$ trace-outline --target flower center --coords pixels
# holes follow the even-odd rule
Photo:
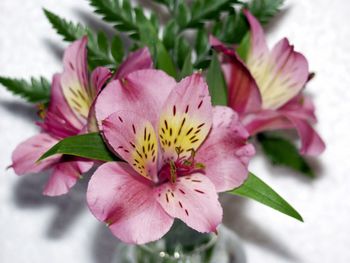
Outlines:
[[[195,161],[195,151],[192,149],[190,157],[186,158],[184,157],[180,157],[180,150],[176,149],[178,156],[176,160],[170,160],[163,165],[158,174],[159,182],[157,183],[161,184],[169,181],[173,183],[175,183],[177,178],[180,177],[188,175],[195,172],[203,172],[205,168],[205,164],[201,163]]]

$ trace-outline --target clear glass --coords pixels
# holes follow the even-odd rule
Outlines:
[[[230,230],[223,226],[220,226],[217,234],[201,234],[189,228],[177,220],[169,233],[161,239],[155,242],[140,246],[132,245],[120,244],[117,249],[113,263],[246,263],[246,257],[241,243],[238,237]]]

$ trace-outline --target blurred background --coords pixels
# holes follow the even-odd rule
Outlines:
[[[320,0],[316,1],[286,0],[283,10],[267,28],[269,46],[285,36],[307,57],[312,71],[316,72],[316,78],[309,83],[307,89],[314,99],[319,120],[317,128],[327,145],[327,150],[321,157],[310,161],[317,174],[317,178],[312,180],[283,168],[272,167],[261,155],[253,160],[250,169],[283,196],[303,215],[305,223],[301,223],[257,203],[230,196],[222,198],[225,209],[225,223],[241,237],[250,263],[266,262],[270,263],[301,262],[310,263],[350,263],[350,160],[350,121],[350,31],[349,26],[350,2],[342,0]],[[117,241],[105,226],[97,221],[89,212],[85,203],[85,190],[88,178],[83,179],[68,195],[56,198],[45,197],[40,194],[47,177],[44,173],[18,178],[11,169],[5,170],[11,163],[11,154],[16,145],[40,130],[33,123],[36,119],[36,109],[0,87],[0,262],[29,263],[48,262],[52,263],[71,262],[98,263],[111,263]],[[62,69],[61,58],[66,45],[50,26],[42,12],[42,6],[70,20],[82,22],[95,29],[103,29],[113,33],[111,28],[99,20],[85,0],[38,0],[34,1],[12,0],[0,0],[0,75],[14,77],[44,76],[48,78]]]

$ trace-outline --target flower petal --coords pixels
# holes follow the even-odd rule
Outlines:
[[[289,44],[288,40],[285,38],[276,44],[270,54],[267,62],[265,65],[265,69],[262,65],[258,70],[252,70],[254,76],[261,92],[263,100],[263,107],[267,109],[277,109],[297,95],[302,89],[307,82],[309,73],[307,60],[305,58],[301,53],[294,51],[294,47]]]
[[[158,147],[156,134],[151,123],[132,112],[124,111],[120,111],[114,113],[102,122],[102,129],[105,139],[112,149],[126,161],[141,175],[151,180],[157,181],[157,165]]]
[[[260,92],[254,79],[250,72],[236,53],[236,52],[226,47],[218,40],[213,37],[210,37],[211,44],[215,50],[223,54],[222,68],[226,81],[228,89],[228,102],[229,106],[239,113],[245,113],[254,112],[260,110],[262,102]]]
[[[87,37],[83,37],[81,40],[77,40],[66,49],[63,60],[64,64],[64,71],[61,77],[61,84],[63,93],[70,107],[78,119],[83,120],[87,118],[92,100],[92,96],[91,91],[89,87],[87,67],[87,51],[86,47],[87,43]]]
[[[113,234],[124,242],[128,243],[141,244],[157,240],[163,236],[170,228],[173,222],[173,218],[168,215],[159,204],[150,185],[147,184],[142,177],[138,176],[128,164],[116,162],[110,162],[99,167],[90,180],[87,192],[87,199],[88,205],[91,211],[99,220],[107,223]]]
[[[159,120],[158,131],[164,159],[176,159],[180,152],[181,156],[190,156],[192,150],[196,150],[202,143],[205,139],[212,125],[212,107],[207,84],[206,84],[200,74],[196,73],[184,79],[172,90],[164,104]]]
[[[322,153],[325,149],[325,144],[321,138],[307,121],[299,118],[289,113],[290,114],[285,114],[286,116],[292,123],[295,127],[298,133],[301,140],[301,146],[300,153],[306,155],[318,155]]]
[[[53,171],[48,182],[47,183],[44,189],[43,194],[49,196],[57,196],[65,194],[75,185],[77,181],[83,173],[88,171],[93,165],[93,161],[69,161],[60,163],[54,165]]]
[[[12,155],[12,166],[16,173],[16,174],[20,175],[39,172],[48,168],[59,160],[60,156],[54,156],[37,163],[37,160],[48,150],[59,141],[46,133],[41,133],[30,138],[18,145],[14,151]]]
[[[108,79],[112,76],[111,72],[108,68],[102,67],[97,67],[96,70],[95,68],[91,74],[91,78],[90,81],[92,88],[91,92],[93,93],[91,98],[95,98],[95,97],[100,91]]]
[[[138,50],[134,52],[130,53],[123,63],[119,67],[114,79],[118,79],[123,78],[130,73],[138,70],[145,69],[152,69],[153,67],[153,63],[151,55],[148,48],[146,47]]]
[[[63,95],[60,82],[61,78],[59,74],[55,74],[52,82],[51,89],[51,93],[49,106],[43,123],[37,123],[45,132],[49,133],[55,137],[62,138],[70,136],[75,135],[83,128],[82,122],[78,120],[68,105]]]
[[[248,173],[248,169],[247,167],[250,159],[255,153],[255,149],[251,144],[247,144],[248,133],[240,122],[237,114],[227,107],[218,106],[214,108],[213,115],[213,125],[208,137],[198,151],[196,157],[196,161],[205,164],[205,174],[215,186],[217,192],[224,192],[235,188],[241,185],[247,177]]]
[[[121,80],[116,80],[109,83],[101,92],[97,99],[95,109],[99,126],[103,120],[113,113],[122,110],[132,111],[144,118],[151,121],[152,125],[156,125],[161,107],[171,91],[175,86],[176,84],[175,80],[163,72],[158,70],[142,70],[131,73]]]
[[[264,61],[268,52],[268,49],[263,29],[260,24],[258,20],[247,10],[243,11],[247,19],[250,26],[251,33],[250,40],[250,48],[248,52],[248,56],[246,61],[249,68],[253,68],[256,67]]]
[[[202,174],[197,173],[189,176],[181,177],[174,183],[166,183],[161,185],[156,189],[158,201],[164,209],[169,215],[180,219],[190,227],[200,232],[215,232],[218,226],[221,222],[223,213],[222,208],[218,200],[218,196],[214,186],[206,176]]]

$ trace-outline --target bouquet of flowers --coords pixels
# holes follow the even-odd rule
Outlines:
[[[88,0],[103,20],[113,25],[116,31],[110,40],[104,32],[96,32],[85,26],[68,21],[45,9],[44,13],[56,31],[70,44],[64,52],[62,72],[55,74],[51,81],[44,78],[32,78],[30,82],[22,79],[0,77],[0,83],[9,90],[30,102],[38,108],[40,133],[19,144],[13,153],[11,166],[18,175],[50,171],[50,175],[43,191],[43,195],[56,196],[65,194],[89,171],[93,171],[86,192],[88,208],[95,217],[106,224],[114,235],[126,244],[136,244],[128,261],[122,261],[122,250],[119,258],[121,262],[195,262],[231,262],[221,256],[226,252],[216,244],[225,230],[219,227],[222,221],[223,210],[218,199],[220,193],[250,198],[301,221],[301,215],[269,186],[248,170],[249,162],[255,155],[255,147],[261,147],[267,158],[277,165],[283,165],[308,176],[315,176],[304,155],[319,155],[326,148],[324,143],[312,126],[316,121],[315,110],[311,98],[304,94],[305,87],[314,75],[309,71],[307,59],[284,38],[271,49],[267,47],[262,24],[266,24],[278,11],[283,0],[252,0],[248,2],[233,0],[195,0],[190,3],[182,0],[154,0],[169,16],[165,22],[153,12],[142,7],[142,2],[133,5],[127,0]],[[300,151],[284,133],[287,130],[295,130],[300,139]]]

